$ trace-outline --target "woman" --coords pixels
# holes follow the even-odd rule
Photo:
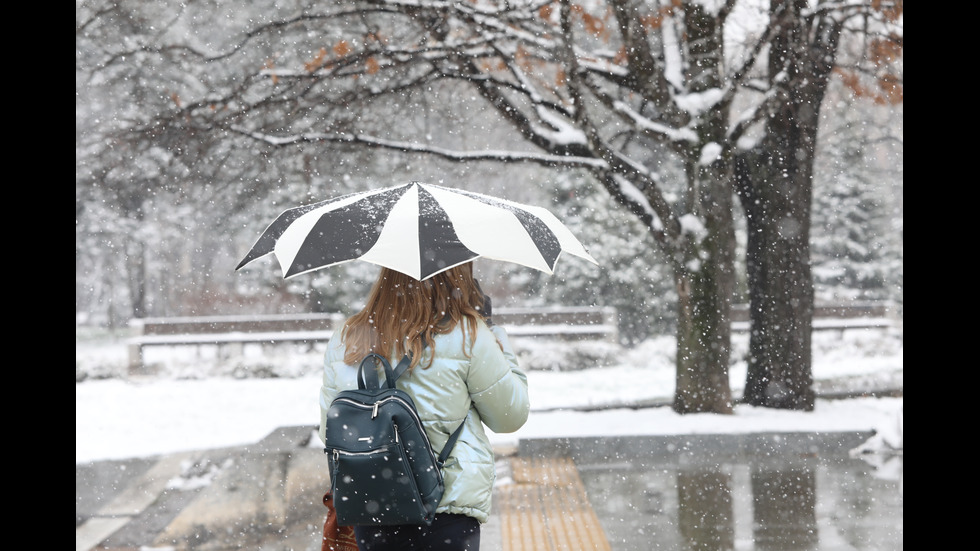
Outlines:
[[[516,432],[525,422],[529,412],[527,382],[503,328],[491,325],[482,313],[489,302],[473,276],[471,262],[444,271],[422,282],[394,270],[383,268],[369,295],[365,308],[350,318],[332,338],[326,353],[320,399],[321,416],[320,439],[324,439],[327,409],[340,390],[357,388],[357,368],[365,355],[373,351],[389,358],[393,366],[408,352],[413,357],[411,368],[397,380],[397,387],[412,395],[435,453],[439,453],[452,432],[463,422],[465,426],[443,469],[445,489],[432,525],[376,526],[355,526],[359,548],[363,551],[398,550],[479,550],[481,524],[488,521],[495,478],[494,455],[483,425],[498,433]]]

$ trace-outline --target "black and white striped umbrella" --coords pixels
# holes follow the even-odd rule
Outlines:
[[[365,260],[423,280],[450,268],[481,257],[517,263],[551,274],[561,253],[565,252],[598,264],[568,229],[548,210],[472,192],[415,182],[404,185],[353,194],[284,211],[263,233],[235,270],[265,255],[275,253],[286,279],[321,268],[355,260]]]

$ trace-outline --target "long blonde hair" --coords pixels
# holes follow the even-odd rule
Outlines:
[[[434,347],[434,335],[448,333],[465,320],[471,343],[475,336],[477,319],[483,319],[484,296],[473,276],[471,261],[438,274],[421,282],[397,271],[383,267],[371,290],[364,308],[346,321],[342,334],[346,348],[343,362],[357,366],[366,354],[374,352],[386,357],[399,357],[411,351],[413,368],[420,362],[424,346]]]

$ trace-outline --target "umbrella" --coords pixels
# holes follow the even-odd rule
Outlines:
[[[265,255],[275,253],[286,279],[321,268],[359,259],[390,268],[420,280],[480,257],[517,263],[551,274],[561,253],[565,252],[598,264],[568,229],[548,210],[468,191],[414,182],[404,185],[351,194],[286,210],[270,224],[239,264],[236,270]]]

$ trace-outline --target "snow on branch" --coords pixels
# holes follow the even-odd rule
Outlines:
[[[647,132],[661,135],[675,142],[680,142],[697,143],[698,139],[697,133],[688,128],[672,128],[668,126],[654,121],[637,112],[631,107],[623,101],[617,101],[612,104],[617,112],[631,120],[638,128]]]
[[[444,159],[457,162],[480,161],[491,161],[508,163],[531,162],[542,165],[592,169],[608,169],[607,163],[600,159],[584,157],[555,155],[499,150],[471,151],[458,151],[431,145],[385,139],[369,135],[337,133],[332,134],[322,133],[306,133],[287,136],[277,136],[248,130],[241,128],[233,128],[233,130],[249,137],[277,146],[283,146],[306,142],[324,142],[357,144],[386,149],[435,155]]]

